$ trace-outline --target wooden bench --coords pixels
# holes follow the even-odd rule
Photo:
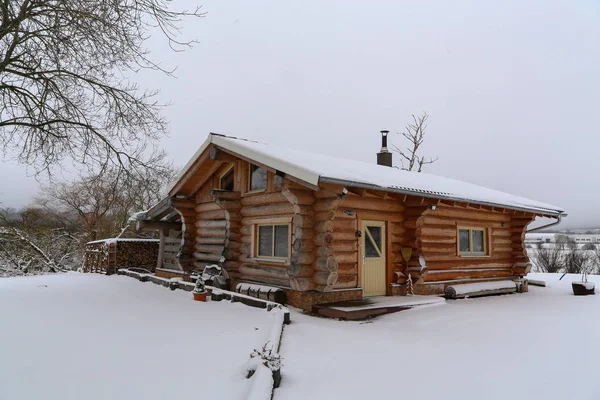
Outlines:
[[[279,288],[263,285],[248,283],[239,283],[236,287],[236,292],[260,299],[266,300],[274,302],[281,304],[284,304],[286,300],[286,292]]]
[[[518,291],[519,287],[515,281],[503,280],[501,281],[497,281],[451,285],[450,285],[445,288],[445,297],[448,299],[458,299],[470,297],[477,297],[495,295],[515,293]]]

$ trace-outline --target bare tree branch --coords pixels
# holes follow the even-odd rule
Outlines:
[[[153,157],[157,141],[166,133],[167,123],[160,113],[161,106],[156,99],[157,92],[141,90],[139,86],[125,77],[141,69],[153,69],[172,76],[173,70],[168,70],[150,59],[145,44],[152,31],[165,37],[173,50],[180,51],[191,46],[193,42],[179,39],[180,23],[187,18],[203,17],[200,9],[176,11],[172,9],[172,0],[128,0],[100,1],[78,0],[0,0],[0,146],[5,155],[14,156],[22,163],[33,166],[37,173],[50,173],[54,167],[73,161],[80,167],[92,171],[100,171],[117,166],[127,171],[148,165],[147,157]]]
[[[405,150],[393,144],[392,149],[400,155],[401,159],[401,168],[402,170],[422,172],[423,166],[436,162],[438,158],[428,158],[418,155],[419,149],[424,140],[429,116],[427,112],[423,112],[423,114],[419,116],[412,114],[413,122],[407,125],[404,132],[398,133],[401,136],[408,141],[409,145]]]

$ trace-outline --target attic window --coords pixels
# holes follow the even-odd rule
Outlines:
[[[233,166],[232,166],[219,177],[219,189],[227,191],[233,191],[234,189],[234,170]]]
[[[267,185],[267,171],[265,168],[261,167],[251,164],[249,164],[249,182],[248,189],[250,192],[255,191],[262,191],[266,189]]]
[[[488,248],[487,237],[485,228],[459,228],[458,231],[459,255],[464,256],[484,256],[488,255]]]

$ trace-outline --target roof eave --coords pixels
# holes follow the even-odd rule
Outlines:
[[[318,182],[337,184],[348,186],[381,191],[436,199],[470,203],[507,209],[532,213],[549,217],[556,218],[560,215],[565,218],[568,215],[562,210],[554,210],[529,207],[522,207],[497,203],[475,200],[443,195],[439,195],[430,193],[425,193],[415,190],[388,187],[384,187],[376,185],[346,180],[336,178],[321,176]]]
[[[200,157],[204,151],[208,148],[213,139],[213,135],[214,134],[210,133],[199,149],[195,153],[189,160],[176,177],[168,192],[170,196],[175,195],[177,191],[180,187],[186,183],[187,179],[184,179],[188,171]]]

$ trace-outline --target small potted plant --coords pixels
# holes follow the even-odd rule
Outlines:
[[[595,282],[588,282],[588,272],[584,271],[582,274],[582,278],[581,282],[572,282],[572,286],[574,295],[595,295]]]
[[[192,292],[195,301],[203,301],[205,302],[207,298],[207,292],[205,286],[205,284],[201,276],[199,276],[196,281],[196,283],[195,287]]]

